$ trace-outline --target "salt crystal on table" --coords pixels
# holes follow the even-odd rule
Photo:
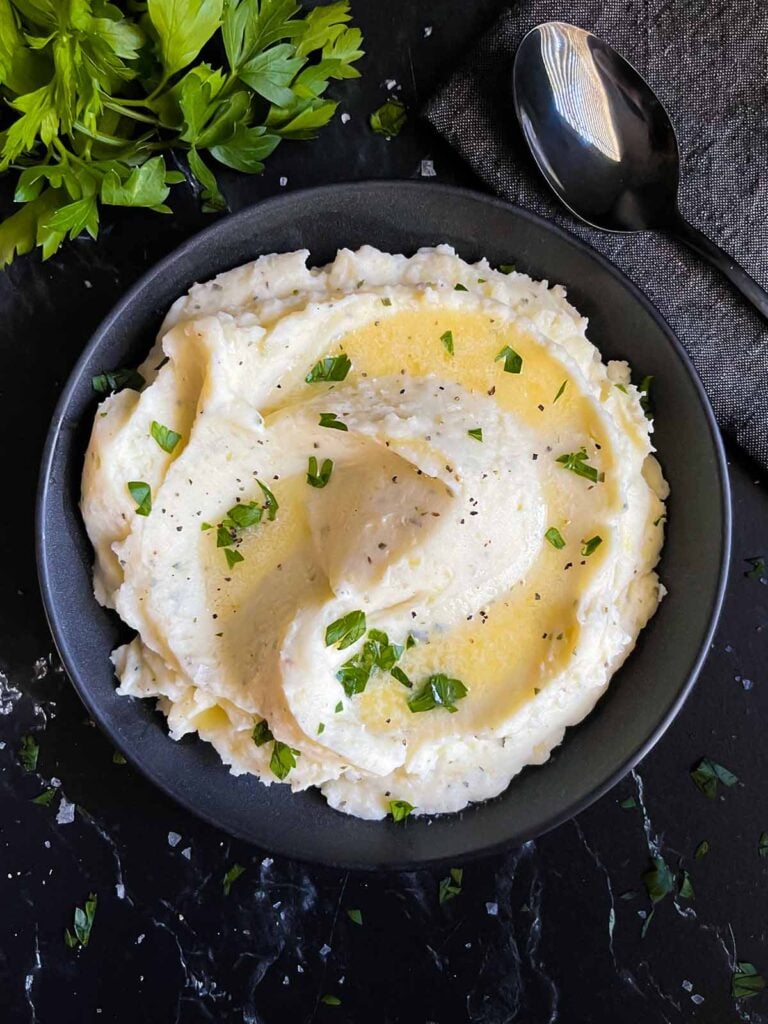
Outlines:
[[[394,79],[387,79],[384,84],[388,91],[391,91],[396,88],[398,82]]]
[[[115,887],[117,898],[121,900],[125,898],[125,888],[123,884],[117,883]]]
[[[743,688],[747,691],[752,689],[753,685],[754,685],[752,679],[742,678],[742,684]]]
[[[175,848],[181,840],[182,836],[178,833],[172,831],[168,833],[168,844],[173,848]]]
[[[58,812],[56,818],[56,822],[62,825],[72,823],[75,817],[75,804],[68,801],[62,796]]]
[[[424,38],[429,38],[432,34],[433,30],[433,26],[426,26],[424,29]]]
[[[279,180],[279,184],[282,188],[286,186],[288,182],[288,178],[285,176],[281,176]]]
[[[423,159],[420,164],[420,173],[422,177],[434,177],[436,174],[434,163],[431,159]]]
[[[498,916],[498,904],[494,902],[487,902],[485,905],[487,914],[491,916]]]
[[[181,855],[187,859],[187,860],[191,860],[191,847],[186,847],[181,851]]]
[[[331,947],[325,943],[319,950],[319,955],[324,958],[331,952]]]
[[[693,994],[691,997],[691,1001],[696,1005],[700,1005],[705,1001],[703,996],[699,994]]]
[[[682,987],[686,992],[691,992],[693,988],[693,984],[688,980],[684,980],[682,983]]]
[[[351,119],[351,115],[345,112],[340,115],[340,119],[343,124],[347,124]]]

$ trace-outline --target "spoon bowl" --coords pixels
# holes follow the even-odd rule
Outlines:
[[[731,257],[682,217],[676,204],[680,174],[678,145],[673,125],[663,105],[639,72],[610,46],[589,32],[564,22],[547,22],[532,29],[522,40],[514,60],[513,79],[515,109],[524,136],[541,173],[563,204],[575,215],[595,228],[616,232],[662,230],[672,234],[720,269],[764,317],[768,318],[768,295]]]

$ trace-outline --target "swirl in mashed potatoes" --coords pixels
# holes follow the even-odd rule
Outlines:
[[[95,551],[94,594],[138,633],[113,655],[121,695],[156,699],[175,740],[193,731],[210,743],[233,772],[320,790],[334,808],[365,818],[384,818],[392,804],[422,814],[453,811],[499,794],[525,765],[543,763],[571,725],[590,712],[656,608],[663,590],[654,571],[663,538],[665,484],[650,445],[651,425],[625,363],[604,363],[562,288],[478,263],[470,265],[442,245],[407,258],[368,248],[340,252],[328,267],[307,269],[307,251],[268,256],[197,286],[174,304],[141,371],[145,386],[108,396],[95,419],[82,481],[82,512]]]

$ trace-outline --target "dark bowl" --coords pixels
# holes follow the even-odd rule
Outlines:
[[[43,598],[53,635],[64,665],[90,713],[126,758],[176,801],[217,827],[277,854],[327,864],[366,868],[393,868],[466,858],[530,840],[574,815],[601,796],[650,750],[680,709],[706,654],[721,605],[730,547],[730,506],[725,459],[716,424],[699,380],[678,341],[647,299],[613,266],[581,242],[530,213],[484,195],[441,186],[399,182],[378,182],[323,187],[271,199],[223,220],[190,240],[142,277],[95,332],[66,385],[54,415],[42,462],[37,512],[37,557]],[[373,244],[386,251],[406,252],[443,242],[452,243],[463,258],[515,264],[522,271],[566,285],[571,302],[590,319],[589,336],[607,358],[627,358],[637,373],[654,375],[657,450],[671,488],[667,537],[659,573],[670,591],[631,655],[592,714],[572,730],[545,765],[524,770],[502,796],[457,814],[400,823],[362,821],[336,812],[314,791],[293,795],[286,786],[263,787],[254,777],[231,777],[210,746],[196,739],[176,743],[168,737],[164,719],[149,701],[117,697],[109,653],[125,632],[115,616],[96,605],[91,586],[91,551],[78,510],[80,474],[96,401],[90,378],[105,369],[137,364],[145,355],[166,309],[193,283],[266,253],[308,247],[315,265],[331,260],[338,248]]]

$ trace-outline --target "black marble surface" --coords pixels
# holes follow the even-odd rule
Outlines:
[[[297,1023],[308,1022],[498,1024],[768,1021],[768,991],[747,1002],[730,997],[733,959],[748,960],[768,976],[767,919],[768,860],[758,856],[759,834],[768,828],[767,761],[764,720],[768,707],[768,585],[747,575],[746,558],[768,554],[768,492],[753,468],[732,451],[735,523],[733,566],[723,618],[700,681],[678,719],[638,770],[579,818],[521,849],[465,866],[461,895],[438,904],[439,871],[380,875],[307,868],[235,842],[177,808],[127,766],[113,764],[111,747],[91,723],[56,661],[38,597],[33,555],[33,503],[41,446],[56,397],[90,330],[140,272],[209,221],[180,194],[173,219],[138,212],[111,216],[98,244],[81,240],[44,265],[27,256],[0,278],[0,426],[4,515],[0,550],[0,1021],[64,1024],[98,1021]],[[466,170],[414,116],[400,138],[389,142],[368,132],[366,115],[388,95],[388,85],[413,111],[501,6],[496,0],[356,0],[354,10],[367,42],[362,81],[346,83],[337,93],[350,120],[337,120],[316,142],[282,145],[261,178],[227,177],[224,184],[233,210],[278,191],[321,182],[377,177],[420,178],[434,169],[438,181],[474,184]],[[691,902],[668,895],[658,906],[644,939],[640,932],[651,905],[640,879],[655,853],[689,869],[696,895]],[[706,755],[735,771],[741,781],[710,802],[693,786],[688,769]],[[90,945],[79,953],[66,947],[63,932],[90,892],[99,896]],[[16,756],[21,736],[30,732],[41,744],[37,772],[24,772]],[[222,877],[235,862],[246,869],[225,896]],[[48,785],[58,789],[49,808],[31,802]],[[693,850],[706,838],[712,851],[697,861]],[[2,182],[0,206],[7,208],[11,189]],[[619,806],[631,795],[637,807]],[[360,910],[362,926],[347,911]]]

